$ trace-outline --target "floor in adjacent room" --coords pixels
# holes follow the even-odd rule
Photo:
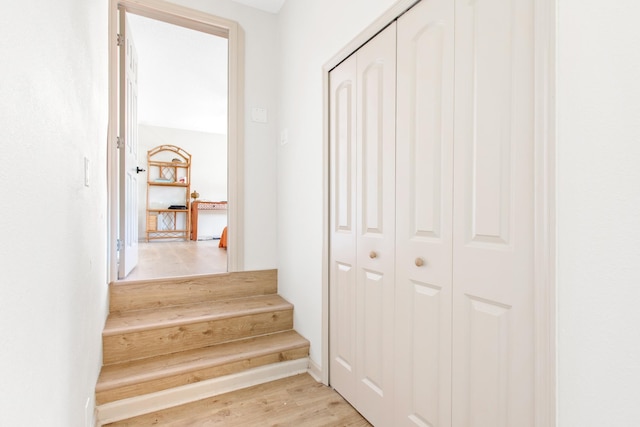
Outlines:
[[[335,391],[317,382],[307,374],[303,374],[232,392],[131,419],[105,425],[105,427],[118,427],[165,426],[169,427],[196,426],[223,426],[227,427],[246,426],[303,426],[307,427],[322,426],[371,426],[368,422]]]
[[[219,247],[219,240],[190,241],[159,241],[139,242],[139,257],[138,264],[124,280],[139,280],[172,277],[207,274],[222,273],[227,272],[227,250]]]

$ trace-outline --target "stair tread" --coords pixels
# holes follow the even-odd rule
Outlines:
[[[103,332],[103,336],[107,336],[151,329],[161,327],[168,327],[182,325],[200,321],[208,321],[274,311],[292,310],[294,306],[275,293],[274,295],[255,296],[214,302],[208,301],[200,303],[133,311],[111,313],[108,317]]]
[[[133,384],[185,373],[209,367],[233,362],[238,360],[255,358],[267,354],[308,346],[309,342],[293,330],[220,344],[208,347],[112,365],[103,366],[96,388],[97,392],[104,391]]]

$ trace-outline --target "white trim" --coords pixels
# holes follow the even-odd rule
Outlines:
[[[118,190],[118,164],[119,160],[116,146],[117,142],[118,130],[118,51],[115,40],[118,29],[118,10],[116,0],[110,0],[108,15],[108,43],[109,61],[108,82],[109,92],[108,96],[109,104],[109,115],[107,139],[107,177],[109,238],[107,260],[108,283],[117,280],[118,276],[117,254],[118,224],[119,211]]]
[[[244,35],[239,23],[195,10],[160,0],[109,0],[108,26],[109,44],[109,113],[107,152],[107,185],[109,209],[109,244],[107,264],[110,282],[117,280],[117,258],[116,243],[118,236],[118,155],[116,146],[118,99],[118,50],[115,42],[118,31],[118,7],[124,7],[127,11],[155,19],[228,38],[229,48],[228,164],[228,224],[230,231],[228,241],[228,271],[241,271],[244,267],[244,174]]]
[[[329,111],[329,70],[325,66],[322,73],[323,85],[323,154],[322,158],[323,164],[323,220],[322,278],[322,322],[321,337],[322,347],[320,373],[319,378],[323,384],[329,386],[329,366],[330,362],[329,349],[329,303],[330,299],[329,290],[329,260],[331,259],[329,235],[330,235],[329,224],[329,211],[330,207],[329,190],[329,138],[330,134]]]
[[[309,358],[309,362],[308,373],[318,382],[324,383],[323,378],[322,380],[323,372],[322,367],[316,363],[316,362]]]
[[[556,252],[556,162],[555,82],[556,52],[556,0],[536,0],[534,14],[535,29],[534,66],[534,103],[534,194],[535,200],[534,267],[535,365],[535,427],[553,427],[557,425],[556,395]]]
[[[557,355],[556,332],[556,143],[555,103],[556,61],[556,16],[557,0],[535,0],[535,50],[534,54],[535,78],[535,148],[535,229],[534,242],[535,324],[535,427],[553,427],[557,425],[556,390],[556,359]],[[356,37],[323,66],[323,204],[323,256],[322,299],[323,303],[322,320],[322,382],[329,386],[329,264],[330,255],[329,228],[329,92],[329,71],[340,63],[417,2],[413,0],[399,0],[385,13]]]
[[[291,361],[276,363],[229,375],[157,392],[99,405],[96,409],[98,427],[110,423],[188,403],[264,383],[308,372],[309,358],[302,358]]]
[[[244,271],[244,164],[244,79],[245,75],[244,52],[244,33],[240,25],[236,24],[229,28],[228,44],[229,48],[229,78],[228,145],[228,179],[229,193],[228,230],[233,230],[227,234],[228,272]]]

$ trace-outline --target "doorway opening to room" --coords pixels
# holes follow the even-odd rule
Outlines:
[[[242,259],[241,184],[242,157],[241,118],[241,37],[237,24],[182,7],[157,3],[151,0],[133,2],[112,0],[110,14],[110,33],[118,46],[110,50],[110,153],[109,178],[111,243],[110,254],[110,279],[133,280],[217,273],[241,270]]]
[[[128,275],[127,279],[143,279],[227,272],[226,242],[220,240],[227,225],[227,71],[228,45],[227,38],[201,32],[134,14],[125,13],[130,29],[129,39],[134,40],[138,59],[137,123],[131,123],[138,129],[138,155],[145,171],[139,174],[138,185],[138,264]],[[189,166],[172,168],[172,164]]]

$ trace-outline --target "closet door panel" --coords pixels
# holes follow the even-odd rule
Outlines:
[[[456,126],[454,159],[453,322],[453,426],[533,427],[534,384],[533,347],[533,20],[533,0],[474,0],[456,2]]]
[[[357,51],[358,112],[357,123],[357,173],[356,197],[358,209],[357,220],[357,302],[357,333],[356,337],[357,365],[357,409],[375,425],[390,425],[393,409],[393,347],[395,259],[395,124],[396,74],[395,49],[396,39],[394,23]]]
[[[428,0],[418,4],[398,20],[397,189],[397,211],[396,248],[397,252],[396,289],[396,370],[396,412],[394,426],[427,426],[438,427],[451,425],[451,298],[453,131],[453,61],[454,57],[453,2],[446,0]]]
[[[331,383],[345,398],[353,403],[356,395],[356,307],[357,303],[356,252],[357,248],[356,223],[356,111],[357,102],[356,58],[352,56],[330,72],[330,249],[330,379]]]

